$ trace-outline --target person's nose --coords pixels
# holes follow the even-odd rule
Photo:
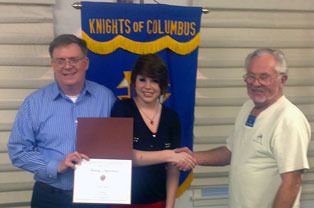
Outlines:
[[[143,86],[147,89],[150,89],[151,87],[151,82],[150,81],[146,81],[145,84],[145,86]]]
[[[64,64],[64,68],[68,69],[71,68],[72,68],[73,64],[72,65],[68,59],[66,59]]]

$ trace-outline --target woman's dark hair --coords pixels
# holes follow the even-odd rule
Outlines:
[[[149,54],[145,55],[141,55],[137,60],[132,71],[131,78],[131,84],[134,90],[134,86],[136,79],[137,75],[141,75],[152,79],[157,81],[159,85],[161,91],[161,95],[165,94],[168,88],[168,71],[165,63],[162,58],[155,54]]]

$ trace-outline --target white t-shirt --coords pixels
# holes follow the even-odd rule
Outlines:
[[[280,174],[283,173],[301,169],[308,169],[309,165],[307,155],[308,146],[311,138],[311,131],[309,123],[302,112],[284,96],[283,96],[258,115],[252,127],[245,125],[248,117],[255,104],[250,100],[246,102],[242,107],[236,121],[233,133],[227,140],[227,146],[232,153],[230,173],[230,184],[229,188],[230,194],[230,207],[243,208],[270,208],[272,204],[281,182]],[[299,208],[299,196],[294,206]]]
[[[72,99],[70,100],[74,103],[76,103],[77,99],[78,99],[79,95],[75,95],[73,96],[69,95],[65,95],[70,99]]]

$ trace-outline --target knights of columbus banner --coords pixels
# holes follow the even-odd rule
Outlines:
[[[200,42],[200,29],[201,7],[190,7],[174,6],[159,4],[126,4],[95,2],[81,2],[82,6],[81,12],[82,22],[82,37],[87,43],[89,50],[90,67],[87,73],[87,78],[102,84],[110,88],[120,99],[131,97],[130,82],[130,76],[131,70],[136,60],[140,54],[156,53],[161,56],[168,66],[170,81],[169,97],[164,104],[175,110],[178,114],[180,119],[182,131],[181,146],[186,146],[192,149],[196,79],[198,47]],[[181,174],[178,195],[184,192],[190,184],[192,180],[192,173],[187,172]]]

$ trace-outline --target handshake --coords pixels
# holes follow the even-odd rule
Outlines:
[[[133,149],[133,165],[136,166],[143,166],[159,164],[163,163],[167,163],[176,167],[181,171],[185,171],[193,169],[197,164],[198,166],[197,160],[194,153],[188,148],[186,147],[181,147],[183,148],[179,148],[172,150],[150,151],[144,151]]]
[[[197,158],[196,158],[194,153],[188,148],[186,147],[181,147],[183,148],[179,148],[172,150],[173,152],[171,164],[175,165],[179,170],[183,171],[187,171],[193,169],[197,164],[198,166]]]

